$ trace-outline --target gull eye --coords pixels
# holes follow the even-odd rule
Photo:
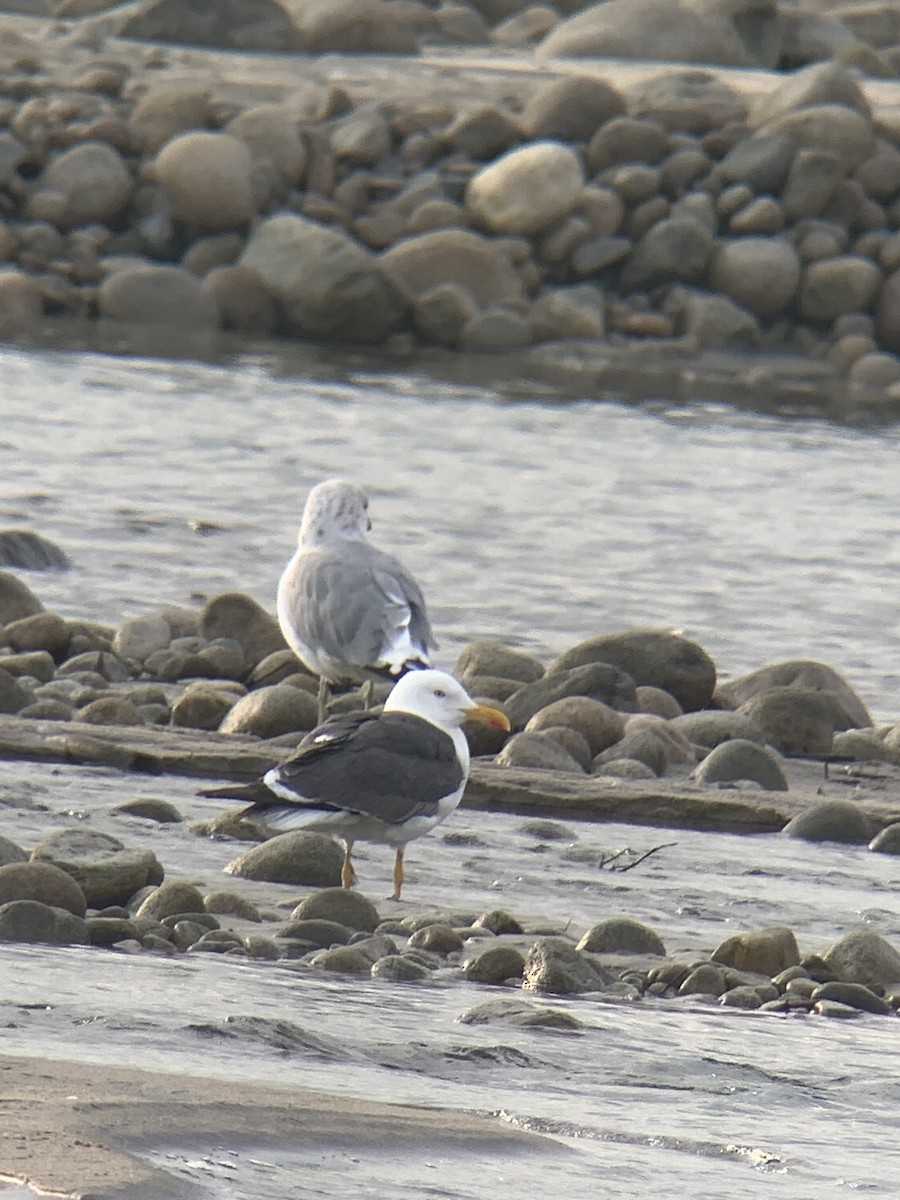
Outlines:
[[[437,698],[443,699],[447,697],[447,693],[441,689],[436,689],[433,694]]]

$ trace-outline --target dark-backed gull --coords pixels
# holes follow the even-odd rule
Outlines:
[[[200,794],[253,801],[242,813],[278,833],[299,828],[330,833],[343,840],[345,851],[341,877],[343,887],[350,888],[355,877],[351,856],[355,841],[374,841],[396,848],[393,898],[399,900],[403,881],[403,853],[407,843],[426,834],[454,811],[463,794],[469,771],[469,749],[461,725],[471,718],[509,730],[509,721],[501,710],[476,704],[454,678],[440,671],[425,669],[406,674],[393,688],[380,715],[369,711],[334,716],[307,735],[289,761],[268,771],[259,782],[242,787],[212,789]]]

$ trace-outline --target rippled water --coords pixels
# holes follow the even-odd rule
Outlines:
[[[834,1199],[857,1193],[894,1200],[900,1175],[900,1148],[894,1135],[900,1091],[896,1018],[863,1017],[849,1022],[737,1012],[696,1001],[599,1002],[591,998],[530,998],[568,1010],[584,1024],[578,1035],[459,1023],[459,1015],[477,1003],[513,992],[464,983],[444,972],[424,986],[323,978],[296,964],[256,963],[195,954],[174,960],[102,952],[0,945],[0,1051],[117,1064],[320,1090],[393,1102],[501,1114],[500,1119],[551,1138],[553,1145],[534,1159],[495,1151],[478,1161],[431,1146],[419,1153],[360,1153],[351,1146],[286,1148],[174,1144],[142,1152],[178,1178],[206,1186],[214,1200],[320,1200],[334,1195],[338,1180],[355,1196],[484,1200],[514,1196],[540,1179],[548,1196],[645,1200],[648,1195],[709,1200],[735,1196]],[[802,953],[822,952],[834,938],[862,924],[900,945],[900,860],[853,846],[808,846],[788,839],[568,823],[569,836],[542,842],[516,816],[460,810],[446,829],[411,848],[405,900],[380,906],[401,916],[434,906],[475,913],[500,905],[529,925],[539,920],[577,935],[601,919],[623,913],[650,924],[664,939],[670,954],[700,959],[731,933],[783,922],[795,929]],[[16,834],[27,846],[58,825],[84,824],[113,833],[130,845],[152,845],[169,874],[194,880],[203,889],[234,887],[266,909],[286,913],[302,889],[229,878],[220,872],[239,847],[192,837],[183,825],[161,827],[110,813],[125,796],[166,794],[190,820],[211,815],[216,802],[196,798],[190,779],[125,780],[111,770],[6,764],[4,787],[31,802],[16,813]],[[376,898],[387,891],[392,856],[387,848],[359,846],[357,863],[364,891]],[[628,846],[640,851],[670,843],[634,871],[598,870],[600,854]],[[315,1038],[314,1048],[280,1049],[267,1038],[267,1022],[288,1021]],[[230,1037],[215,1035],[237,1017],[254,1023]],[[478,840],[465,848],[450,835],[464,833]]]
[[[821,658],[845,673],[878,715],[895,718],[900,654],[900,498],[897,431],[858,431],[816,422],[793,422],[720,408],[602,402],[522,403],[488,391],[321,361],[303,376],[274,359],[246,359],[222,367],[84,354],[0,352],[3,426],[0,435],[0,523],[32,527],[60,542],[75,557],[76,571],[31,580],[45,603],[69,615],[118,621],[124,615],[241,587],[271,607],[278,575],[291,552],[306,492],[321,478],[341,474],[361,482],[371,491],[375,540],[401,555],[424,585],[447,665],[468,638],[487,635],[521,645],[547,659],[582,637],[644,624],[680,628],[709,649],[724,677],[787,656]]]
[[[44,603],[66,614],[107,620],[240,587],[271,607],[277,577],[291,550],[305,493],[322,477],[342,473],[370,488],[377,543],[400,554],[424,584],[448,666],[471,636],[498,637],[549,658],[582,636],[646,624],[680,627],[709,649],[725,676],[784,657],[817,656],[845,672],[878,717],[897,718],[900,558],[897,434],[787,421],[714,407],[584,401],[536,404],[517,401],[515,382],[495,392],[321,359],[298,371],[267,356],[222,365],[0,350],[0,525],[31,527],[62,544],[76,562],[70,573],[28,577]],[[586,1023],[579,1037],[457,1024],[459,1013],[492,992],[444,982],[426,988],[320,981],[277,965],[186,959],[172,962],[91,952],[88,978],[83,951],[0,946],[0,1049],[144,1065],[487,1112],[547,1134],[568,1153],[539,1170],[521,1161],[354,1160],[352,1154],[163,1146],[152,1159],[222,1200],[332,1196],[337,1178],[351,1195],[503,1198],[540,1183],[548,1195],[631,1197],[897,1197],[898,1188],[896,1021],[868,1018],[847,1023],[723,1013],[700,1005],[560,1001]],[[603,875],[560,842],[538,850],[513,817],[465,812],[453,821],[482,840],[467,851],[431,838],[431,850],[410,855],[411,900],[479,911],[497,905],[582,928],[617,912],[645,920],[676,953],[706,954],[728,933],[782,922],[793,926],[806,953],[862,922],[900,943],[895,860],[844,847],[805,848],[779,840],[601,826],[573,827],[572,842],[606,848],[678,842],[630,875]],[[192,782],[136,782],[103,772],[0,764],[1,785],[32,789],[47,811],[0,809],[0,830],[30,847],[47,829],[84,820],[142,845],[151,841],[147,826],[107,816],[122,793],[163,792],[191,812]],[[258,1044],[200,1041],[189,1025],[236,1014],[286,1019],[338,1037],[347,1054],[313,1062]],[[166,826],[151,837],[166,871],[218,887],[232,849]],[[377,848],[361,849],[360,863],[370,895],[387,886],[390,862]]]

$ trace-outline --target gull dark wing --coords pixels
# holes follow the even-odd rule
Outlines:
[[[346,810],[375,817],[389,824],[401,823],[413,816],[435,814],[439,801],[459,788],[465,777],[450,736],[421,718],[405,713],[388,713],[376,718],[355,717],[355,727],[337,730],[344,717],[324,725],[305,738],[297,754],[272,773],[280,785],[297,796],[295,803],[271,792],[260,807],[284,807],[292,803],[303,809]]]

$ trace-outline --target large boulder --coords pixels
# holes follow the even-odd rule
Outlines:
[[[798,659],[767,665],[719,684],[716,690],[716,701],[723,707],[736,709],[755,696],[774,688],[797,687],[818,691],[829,699],[834,730],[871,727],[872,720],[864,703],[843,677],[829,665],[812,660]]]
[[[205,640],[230,639],[238,642],[243,649],[245,662],[250,667],[254,667],[270,654],[284,650],[286,645],[277,620],[252,597],[241,592],[227,592],[210,598],[200,613],[200,634]]]
[[[716,64],[730,66],[775,66],[780,48],[777,6],[769,0],[632,0],[609,0],[587,9],[559,25],[539,44],[540,57],[611,57]]]
[[[830,323],[846,313],[863,312],[871,308],[881,288],[882,274],[878,266],[868,258],[858,255],[842,255],[809,263],[803,272],[798,293],[798,306],[803,317],[818,323]]]
[[[288,12],[277,0],[255,0],[250,6],[243,0],[156,0],[130,14],[120,31],[122,37],[226,49],[286,51],[303,49],[300,36]]]
[[[713,233],[698,221],[688,217],[675,216],[656,222],[641,238],[623,272],[622,283],[626,290],[640,290],[676,282],[695,283],[703,279],[715,249],[716,242]]]
[[[161,884],[164,875],[162,867],[153,852],[147,849],[128,850],[118,839],[97,831],[82,829],[68,829],[49,834],[34,848],[31,861],[51,863],[65,871],[79,884],[88,906],[98,908],[110,905],[124,905],[138,891],[149,884]]]
[[[657,630],[634,630],[591,638],[570,648],[559,657],[548,670],[548,676],[591,663],[603,663],[611,665],[626,673],[640,686],[647,685],[658,687],[674,696],[686,712],[709,707],[716,684],[716,670],[714,662],[702,647],[679,634]]]
[[[401,290],[382,268],[377,258],[347,234],[293,213],[281,213],[261,222],[250,237],[240,263],[256,271],[269,291],[275,296],[290,331],[299,335],[352,342],[379,343],[399,328],[409,305]]]

